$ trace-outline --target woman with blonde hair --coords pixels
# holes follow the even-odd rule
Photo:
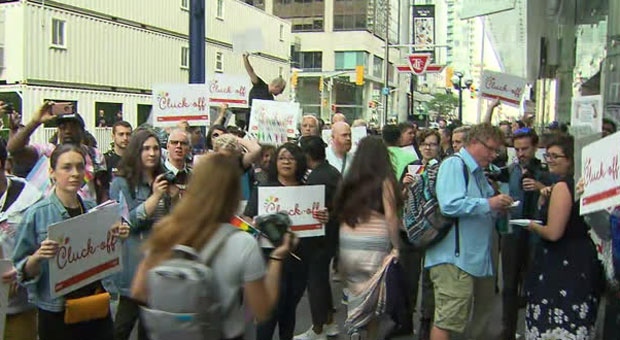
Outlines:
[[[239,179],[241,172],[237,159],[224,155],[215,153],[204,156],[196,166],[184,197],[179,201],[170,214],[157,223],[151,236],[146,242],[145,249],[148,255],[142,262],[134,279],[132,290],[133,298],[146,303],[148,295],[146,280],[147,271],[172,256],[172,248],[176,245],[190,246],[199,253],[217,233],[226,232],[227,225],[237,210],[241,194]],[[245,329],[243,311],[239,299],[240,293],[258,320],[267,319],[278,297],[279,283],[282,261],[288,256],[292,239],[290,235],[285,236],[283,244],[272,252],[266,269],[256,240],[249,234],[237,231],[228,237],[211,264],[221,296],[222,310],[227,311],[223,318],[223,330],[222,339],[241,339]]]

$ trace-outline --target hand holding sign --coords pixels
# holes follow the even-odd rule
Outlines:
[[[34,254],[34,259],[38,260],[45,259],[50,259],[55,257],[58,251],[59,247],[59,242],[48,239],[45,239],[41,244],[39,248]]]

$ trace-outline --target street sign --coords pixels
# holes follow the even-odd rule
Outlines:
[[[411,54],[407,58],[409,65],[397,65],[397,70],[400,72],[413,73],[417,75],[422,75],[426,73],[438,73],[443,70],[443,66],[434,64],[430,64],[430,54],[426,53]]]

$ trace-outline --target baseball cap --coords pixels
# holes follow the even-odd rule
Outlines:
[[[74,113],[76,114],[69,114],[58,116],[56,119],[57,124],[61,124],[61,123],[70,121],[77,122],[83,130],[85,128],[85,124],[83,119],[80,114]]]

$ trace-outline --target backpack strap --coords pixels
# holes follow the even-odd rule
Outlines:
[[[202,251],[200,251],[199,256],[200,261],[205,264],[210,265],[212,261],[231,235],[240,230],[227,223],[221,225],[219,229],[215,233],[212,237],[210,241],[203,247]]]
[[[1,208],[0,212],[6,212],[9,207],[16,201],[23,190],[25,186],[25,183],[21,181],[8,178],[9,185],[7,191],[7,196],[4,204]]]
[[[459,218],[456,218],[455,223],[455,256],[458,257],[460,256],[460,243]],[[464,159],[457,154],[454,154],[450,157],[455,157],[460,159],[462,161],[463,165],[462,169],[463,175],[465,180],[466,190],[468,189],[469,179],[469,169],[466,164]]]

